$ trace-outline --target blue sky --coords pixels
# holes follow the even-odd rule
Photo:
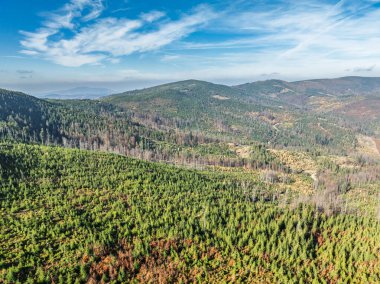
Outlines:
[[[346,76],[380,76],[380,1],[374,0],[355,1],[351,0],[343,1],[270,1],[256,0],[215,1],[95,0],[57,0],[53,1],[39,0],[0,0],[0,86],[33,93],[78,86],[99,86],[122,90],[144,87],[161,83],[193,78],[221,83],[232,84],[274,78],[289,80]]]

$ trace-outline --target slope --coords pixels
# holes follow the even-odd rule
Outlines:
[[[2,90],[0,94],[0,109],[2,110],[0,120],[0,141],[7,141],[53,145],[60,145],[65,147],[115,152],[148,160],[160,161],[185,165],[203,166],[208,165],[237,165],[244,166],[253,164],[253,159],[241,157],[225,143],[201,133],[195,133],[186,130],[185,123],[178,119],[166,119],[155,114],[137,114],[130,110],[103,102],[86,100],[42,100],[20,93]],[[269,166],[265,148],[259,147],[252,147],[256,154],[255,165]]]
[[[0,148],[0,278],[5,283],[39,283],[52,282],[56,283],[137,282],[188,283],[201,282],[214,283],[237,282],[262,283],[306,283],[326,281],[349,281],[361,283],[375,283],[380,281],[380,224],[373,219],[349,215],[328,216],[309,206],[302,206],[292,210],[276,206],[276,202],[257,201],[254,197],[254,188],[241,187],[246,182],[224,174],[191,171],[125,158],[118,155],[50,147],[2,144]]]
[[[369,126],[367,125],[375,119],[378,124],[380,121],[380,113],[378,110],[380,107],[380,78],[372,77],[345,77],[334,79],[325,79],[309,80],[293,82],[287,82],[275,80],[271,80],[240,85],[234,87],[252,96],[270,97],[280,103],[289,104],[316,112],[328,114],[345,119],[349,122],[358,123],[369,131],[375,129],[373,125]]]
[[[288,83],[280,81],[259,82],[238,87],[231,87],[213,84],[201,81],[189,80],[145,89],[132,91],[106,97],[103,101],[122,107],[132,109],[136,112],[157,114],[158,116],[181,121],[178,125],[182,128],[201,133],[219,139],[225,139],[230,142],[247,143],[252,140],[261,143],[267,143],[272,147],[291,147],[337,151],[347,150],[355,142],[355,137],[351,131],[343,128],[336,120],[326,119],[325,115],[306,111],[293,102],[302,97],[289,89],[283,90]],[[283,97],[278,100],[277,96]]]

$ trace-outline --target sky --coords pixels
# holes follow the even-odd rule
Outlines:
[[[319,1],[301,0],[297,1],[283,0],[268,1],[260,0],[218,0],[208,1],[188,0],[184,1],[174,0],[159,1],[155,0],[12,0],[0,0],[0,87],[34,93],[63,89],[79,86],[104,87],[120,91],[146,87],[162,83],[190,79],[197,79],[230,85],[274,78],[292,81],[315,78],[328,78],[346,76],[380,76],[380,1],[375,0]]]

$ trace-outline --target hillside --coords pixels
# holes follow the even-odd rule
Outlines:
[[[5,90],[1,91],[1,108],[6,109],[2,117],[1,139],[23,142],[33,142],[91,149],[103,149],[155,160],[163,160],[173,162],[198,159],[206,153],[213,160],[232,157],[239,161],[239,154],[230,151],[229,143],[248,145],[255,143],[264,144],[269,148],[285,148],[296,150],[318,152],[343,155],[355,151],[358,144],[358,134],[377,138],[380,130],[377,108],[376,83],[371,84],[373,92],[369,95],[356,96],[350,95],[316,95],[309,92],[304,86],[316,84],[329,86],[334,84],[330,80],[328,84],[323,80],[289,83],[276,80],[259,82],[232,87],[193,80],[189,80],[106,97],[101,102],[86,100],[42,100]]]
[[[231,87],[199,81],[189,80],[141,90],[132,91],[106,97],[103,101],[122,107],[132,109],[137,113],[152,113],[170,119],[179,119],[184,121],[183,126],[190,130],[204,133],[210,136],[245,143],[252,140],[262,143],[269,143],[271,147],[292,147],[306,149],[312,149],[337,151],[348,150],[355,142],[354,131],[358,131],[358,127],[347,128],[346,123],[323,113],[304,110],[293,102],[303,96],[289,90],[290,94],[286,98],[280,99],[276,97],[285,96],[284,88],[288,83],[279,81],[271,81],[259,82],[238,87]]]
[[[47,144],[70,144],[80,146],[80,142],[93,141],[98,142],[105,139],[111,129],[105,129],[110,127],[117,116],[117,109],[110,105],[89,100],[49,101],[40,99],[21,93],[4,90],[0,90],[1,127],[0,140],[12,141],[31,142]],[[113,118],[109,114],[114,112],[116,113]]]
[[[345,120],[345,124],[348,124],[351,128],[360,129],[376,135],[380,134],[378,126],[380,121],[380,90],[380,78],[362,77],[344,77],[336,79],[324,79],[289,82],[274,80],[250,83],[237,86],[234,87],[253,96],[265,97],[269,97],[279,103],[286,105],[291,104],[298,107],[309,110],[319,114],[323,113],[332,117],[338,117]]]
[[[127,107],[140,112],[150,111],[154,108],[156,113],[162,114],[166,117],[175,118],[191,121],[196,117],[200,128],[204,124],[209,126],[211,116],[214,119],[222,119],[223,115],[227,114],[238,108],[245,108],[241,97],[243,93],[239,91],[223,85],[218,85],[202,81],[192,80],[187,80],[158,86],[140,90],[131,91],[120,94],[110,96],[102,99],[103,101],[114,104]]]
[[[331,79],[325,79],[309,80],[294,82],[290,84],[296,88],[298,92],[318,92],[325,93],[337,96],[347,96],[376,95],[380,95],[380,78],[374,77],[341,77],[343,78]]]
[[[0,119],[0,141],[34,143],[48,145],[58,145],[73,148],[108,151],[148,160],[168,162],[177,164],[201,166],[208,165],[244,165],[248,166],[255,165],[269,166],[265,148],[249,144],[254,148],[256,160],[241,157],[225,143],[215,138],[209,137],[206,133],[189,131],[181,119],[166,119],[154,114],[133,113],[133,111],[103,102],[86,100],[42,100],[20,93],[3,90],[0,93],[0,109],[4,110]]]
[[[266,199],[256,195],[255,185],[262,186],[253,181],[249,184],[249,176],[182,170],[174,167],[140,161],[110,154],[49,147],[2,144],[0,148],[0,278],[6,283],[43,283],[47,282],[62,283],[132,282],[189,283],[197,282],[302,283],[329,281],[372,283],[380,281],[379,259],[380,247],[380,223],[370,217],[362,217],[351,214],[327,216],[312,206],[304,205],[293,209],[280,207],[275,199]]]
[[[312,80],[292,83],[276,80],[257,82],[232,87],[193,80],[178,82],[145,89],[132,91],[107,97],[100,102],[85,100],[41,100],[18,93],[1,90],[2,101],[0,107],[8,110],[3,113],[1,136],[8,140],[75,146],[90,149],[107,149],[123,153],[133,151],[135,156],[144,155],[141,151],[150,150],[145,156],[155,156],[155,160],[174,160],[175,152],[185,153],[198,144],[212,144],[211,148],[217,148],[221,156],[228,155],[227,143],[247,145],[254,143],[265,144],[269,148],[286,148],[304,151],[314,151],[337,154],[346,154],[355,150],[358,144],[358,134],[379,138],[379,114],[377,110],[380,98],[376,95],[379,81],[375,78],[362,78],[350,77],[330,80]],[[9,113],[8,104],[14,107],[13,114]],[[174,150],[177,145],[184,146],[180,151]],[[355,94],[363,90],[361,97]],[[348,94],[346,90],[351,90],[355,93]]]
[[[283,100],[284,102],[292,96],[295,104],[301,105],[303,99],[305,99],[316,96],[323,97],[354,97],[363,96],[380,97],[380,78],[374,77],[341,77],[343,78],[331,79],[322,79],[298,81],[294,82],[289,82],[278,80],[273,80],[261,81],[234,86],[234,88],[252,95],[272,96],[274,98]],[[295,100],[298,96],[299,101]]]

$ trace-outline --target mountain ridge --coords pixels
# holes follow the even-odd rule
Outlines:
[[[373,77],[351,76],[343,76],[345,77],[329,78],[318,78],[301,80],[289,81],[277,79],[271,79],[248,82],[236,85],[232,85],[224,84],[209,82],[204,80],[190,79],[175,81],[163,84],[153,86],[145,88],[130,90],[126,91],[112,94],[108,96],[104,97],[105,98],[126,93],[130,93],[138,91],[142,91],[151,90],[155,88],[164,88],[178,85],[179,84],[190,84],[188,83],[208,84],[217,86],[221,86],[233,88],[239,88],[246,85],[263,85],[271,83],[278,83],[290,86],[296,86],[302,84],[308,83],[339,82],[355,81],[356,82],[361,81],[365,81],[366,84],[369,81],[378,81],[376,87],[380,87],[380,77]]]

